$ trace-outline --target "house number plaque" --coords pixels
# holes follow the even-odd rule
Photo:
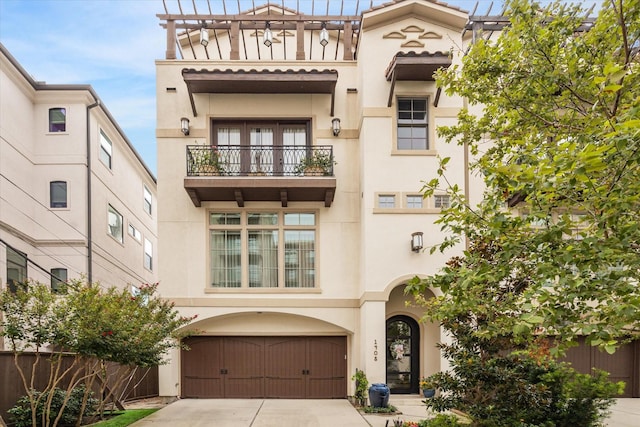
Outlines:
[[[377,340],[374,340],[374,346],[373,344],[374,352],[373,350],[374,361],[377,361],[378,359],[378,349]]]

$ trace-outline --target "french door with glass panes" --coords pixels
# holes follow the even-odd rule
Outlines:
[[[226,163],[229,169],[240,175],[257,175],[261,174],[278,176],[291,174],[295,167],[306,154],[305,149],[310,143],[309,132],[309,121],[216,121],[213,126],[213,137],[214,145],[227,148],[220,150],[220,154],[224,161],[227,155]]]

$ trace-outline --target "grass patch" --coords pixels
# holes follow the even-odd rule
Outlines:
[[[149,409],[133,409],[117,412],[115,414],[119,414],[107,420],[101,421],[91,425],[91,427],[123,427],[128,426],[133,423],[157,411],[159,408],[151,408]]]

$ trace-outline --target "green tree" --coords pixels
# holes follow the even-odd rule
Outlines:
[[[466,239],[477,249],[464,252],[464,261],[450,262],[439,275],[412,284],[417,293],[426,287],[438,287],[446,294],[429,305],[426,316],[439,320],[465,312],[478,317],[490,312],[494,320],[475,333],[484,336],[511,335],[526,342],[539,332],[558,337],[555,354],[585,335],[587,342],[613,352],[618,344],[640,333],[640,209],[640,55],[640,0],[612,0],[604,3],[590,31],[577,31],[587,13],[579,7],[556,2],[543,9],[537,2],[513,0],[506,3],[510,24],[494,40],[479,39],[462,60],[462,65],[438,73],[437,80],[449,94],[465,97],[471,107],[460,112],[457,125],[438,129],[448,142],[465,143],[476,157],[471,169],[483,178],[486,190],[479,206],[470,206],[458,186],[446,186],[447,159],[442,159],[439,175],[424,185],[426,195],[444,187],[452,195],[452,206],[437,220],[450,235],[437,249],[443,250]],[[515,209],[505,208],[508,201]]]
[[[52,294],[48,286],[38,283],[26,283],[14,292],[8,289],[0,293],[0,309],[4,314],[0,321],[0,336],[4,337],[14,355],[15,366],[19,373],[30,405],[33,426],[54,426],[59,423],[73,390],[81,385],[85,391],[78,413],[82,414],[91,397],[92,388],[98,390],[98,412],[102,415],[106,401],[118,399],[113,394],[135,370],[163,364],[167,350],[178,345],[185,333],[184,328],[194,318],[180,316],[171,303],[158,297],[157,284],[140,286],[138,295],[132,295],[128,289],[104,288],[99,285],[73,281],[66,286],[66,295]],[[48,363],[50,374],[44,390],[36,390],[36,367],[42,363]],[[51,393],[63,384],[66,388],[63,401],[55,404],[58,414],[51,414],[53,398],[60,393]],[[35,353],[35,365],[25,369],[20,362],[20,357],[26,351]],[[61,363],[70,352],[72,359],[70,363]]]

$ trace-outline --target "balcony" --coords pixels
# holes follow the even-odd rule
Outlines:
[[[239,207],[244,207],[245,202],[256,202],[279,201],[283,207],[287,207],[289,202],[307,202],[312,201],[323,202],[325,207],[330,207],[333,201],[336,187],[336,181],[333,170],[334,160],[332,146],[295,146],[291,145],[271,146],[247,146],[233,145],[213,147],[212,146],[186,146],[186,167],[187,175],[184,180],[184,186],[196,208],[206,201],[235,201]]]

